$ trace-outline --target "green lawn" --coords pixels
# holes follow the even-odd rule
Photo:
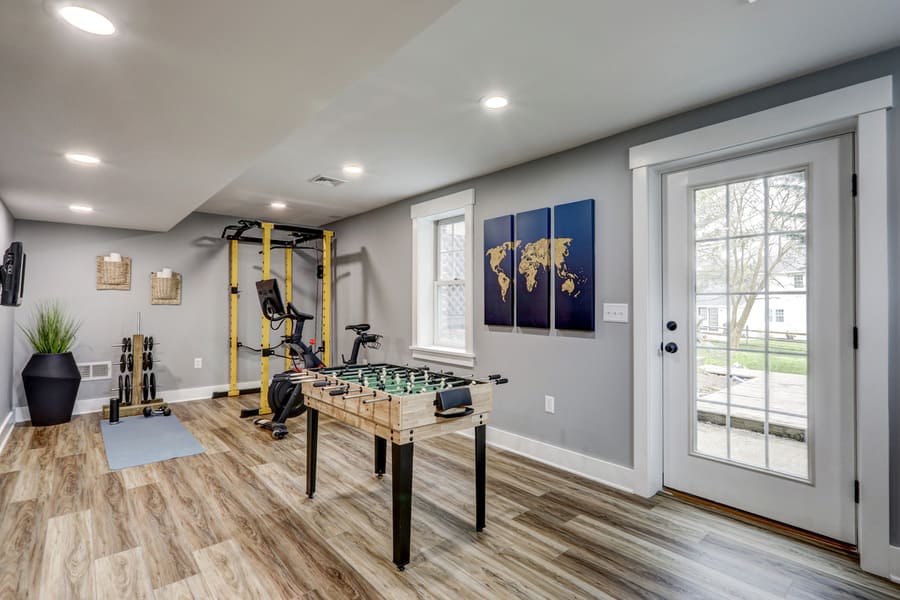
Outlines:
[[[807,356],[799,356],[779,354],[769,354],[769,370],[773,372],[797,374],[807,374]],[[742,368],[754,370],[765,370],[765,354],[732,350],[730,357],[732,365],[736,363],[740,364]],[[704,349],[697,349],[698,365],[726,366],[726,355],[724,351]],[[770,342],[770,349],[774,351],[783,350],[798,352],[799,342]],[[742,346],[752,348],[753,341]],[[764,344],[760,341],[759,348],[763,350]],[[724,348],[724,344],[709,344],[719,346]],[[805,343],[801,344],[805,351]]]

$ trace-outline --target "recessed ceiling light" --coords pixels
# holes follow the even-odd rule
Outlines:
[[[72,212],[81,213],[92,213],[94,209],[90,206],[77,204],[73,204],[69,206],[69,207]]]
[[[502,96],[490,96],[482,98],[481,103],[485,108],[494,109],[499,109],[503,108],[507,106],[509,102],[507,98]]]
[[[359,175],[363,173],[365,169],[361,166],[356,164],[348,164],[343,166],[342,170],[344,174],[349,175]]]
[[[281,202],[273,202],[270,204],[271,208],[278,209],[285,209],[287,205],[285,203]]]
[[[100,164],[101,161],[98,157],[86,154],[78,153],[66,153],[65,158],[71,162],[79,164],[88,165],[95,165]]]
[[[95,11],[78,6],[65,6],[58,10],[61,17],[73,26],[83,31],[97,35],[107,36],[115,33],[116,29],[112,22],[105,16]]]

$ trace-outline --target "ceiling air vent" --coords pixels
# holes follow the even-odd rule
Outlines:
[[[334,188],[347,182],[343,180],[322,175],[317,175],[310,179],[309,178],[309,182],[315,184],[322,185]]]

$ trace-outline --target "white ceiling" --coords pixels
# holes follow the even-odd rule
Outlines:
[[[454,0],[253,0],[82,0],[79,4],[105,12],[120,28],[113,38],[92,37],[61,22],[52,9],[64,0],[21,0],[0,4],[0,195],[16,217],[164,231],[195,210],[316,225],[577,145],[693,107],[900,44],[900,1],[896,0],[714,0]],[[364,164],[366,174],[334,190],[306,182],[317,173],[344,178],[339,168],[348,161]],[[96,169],[69,165],[60,155],[69,150],[96,152],[107,161]],[[503,112],[486,113],[477,100],[491,91],[509,95],[512,104]],[[70,203],[87,203],[98,209],[91,215],[69,213]],[[268,206],[275,198],[289,204],[279,213]]]
[[[900,1],[891,0],[760,0],[753,5],[741,0],[464,0],[269,152],[200,209],[205,211],[250,217],[266,216],[315,225],[594,140],[668,115],[900,44]],[[358,161],[368,169],[366,175],[333,190],[306,182],[318,173],[343,178],[341,164]],[[478,98],[495,91],[508,95],[512,104],[504,112],[488,113],[479,106]],[[268,207],[275,198],[288,203],[289,209],[277,212]]]
[[[86,34],[64,23],[55,11],[68,0],[16,0],[0,4],[0,196],[17,218],[86,223],[166,231],[241,173],[254,160],[335,99],[350,84],[362,77],[454,4],[456,0],[315,0],[80,0],[76,4],[102,12],[118,26],[117,34],[108,38]],[[61,156],[69,150],[100,154],[106,164],[91,168],[70,165]],[[70,203],[90,204],[97,212],[78,216],[67,209]]]

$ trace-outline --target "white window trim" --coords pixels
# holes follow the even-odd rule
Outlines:
[[[412,296],[411,312],[412,322],[411,350],[413,359],[465,367],[475,367],[474,334],[474,189],[467,189],[456,193],[412,205],[409,210],[412,223]],[[433,343],[434,313],[434,275],[435,261],[434,222],[456,215],[464,215],[466,236],[465,256],[466,304],[466,335],[465,348],[451,348],[438,346]]]
[[[861,341],[857,356],[857,475],[860,486],[860,501],[857,507],[859,561],[863,570],[886,577],[900,577],[900,554],[900,550],[890,547],[889,380],[889,317],[887,208],[889,187],[887,110],[893,106],[893,80],[887,76],[629,149],[633,184],[633,342],[634,454],[633,490],[647,498],[662,489],[662,360],[659,346],[662,338],[661,271],[661,175],[685,164],[707,162],[745,152],[810,138],[815,131],[854,130],[857,138],[857,172],[859,180],[857,239],[857,324]]]

